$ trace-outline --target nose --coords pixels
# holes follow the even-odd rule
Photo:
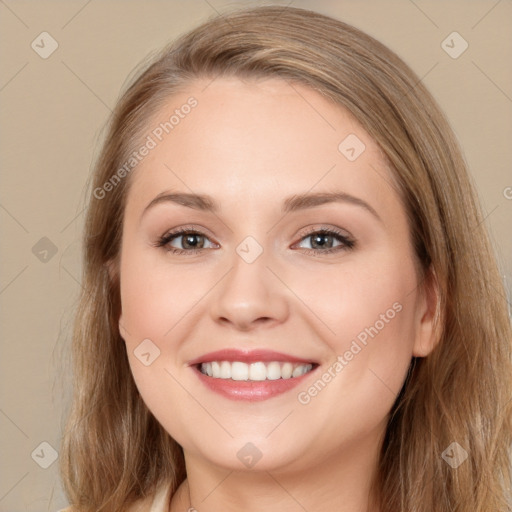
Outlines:
[[[250,331],[260,326],[265,326],[269,327],[286,321],[289,315],[289,302],[290,298],[287,287],[276,276],[275,270],[271,271],[267,266],[269,262],[264,251],[254,262],[248,263],[236,253],[233,258],[231,268],[215,288],[215,294],[212,295],[210,311],[212,319],[217,323],[242,331]]]

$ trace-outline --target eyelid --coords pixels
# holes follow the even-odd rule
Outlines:
[[[193,233],[201,235],[210,238],[208,239],[213,239],[214,237],[208,229],[202,226],[198,225],[181,225],[177,227],[168,230],[160,237],[162,238],[187,233]]]
[[[316,224],[317,225],[308,226],[302,229],[306,231],[301,231],[298,236],[302,238],[314,233],[323,232],[328,232],[337,234],[344,237],[355,241],[354,237],[346,230],[335,226],[328,225]]]

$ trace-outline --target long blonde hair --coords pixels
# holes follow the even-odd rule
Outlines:
[[[381,43],[343,22],[307,10],[269,6],[232,12],[206,22],[167,47],[143,69],[117,102],[92,179],[84,238],[83,290],[76,317],[73,336],[74,396],[61,447],[61,476],[70,502],[82,511],[119,511],[139,498],[151,495],[159,483],[171,482],[173,492],[186,477],[183,451],[146,408],[132,378],[124,344],[117,327],[120,310],[119,274],[108,275],[107,262],[116,262],[119,255],[124,207],[131,176],[121,179],[103,199],[95,194],[120,168],[140,141],[151,115],[157,111],[164,100],[196,79],[223,76],[280,78],[306,85],[350,111],[379,145],[388,160],[408,214],[418,265],[426,279],[435,275],[439,288],[438,318],[442,340],[427,358],[413,359],[408,377],[393,407],[382,448],[376,485],[381,512],[496,512],[508,510],[511,477],[509,451],[512,439],[511,403],[512,377],[511,355],[512,335],[503,286],[464,159],[449,125],[432,96],[405,63]],[[454,441],[468,453],[468,459],[455,469],[441,456]]]

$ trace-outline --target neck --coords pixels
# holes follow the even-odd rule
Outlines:
[[[173,497],[171,512],[238,512],[242,509],[246,512],[266,511],[293,512],[300,510],[335,510],[341,512],[378,512],[378,508],[372,504],[372,481],[375,476],[380,448],[380,437],[366,440],[366,447],[356,442],[353,447],[319,457],[317,464],[308,464],[306,468],[298,469],[291,469],[291,465],[277,469],[256,469],[243,471],[219,468],[201,458],[185,454],[187,477]]]

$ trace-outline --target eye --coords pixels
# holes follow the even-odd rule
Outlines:
[[[322,255],[352,249],[355,245],[355,241],[345,233],[331,228],[327,229],[320,229],[316,228],[307,233],[296,246],[305,249],[306,254]],[[305,248],[302,241],[308,241]]]
[[[352,249],[355,245],[355,241],[349,236],[342,232],[332,228],[314,228],[302,237],[300,242],[291,247],[293,248],[298,247],[304,250],[305,254],[323,255]],[[198,253],[204,249],[218,248],[219,245],[210,241],[206,234],[195,229],[183,227],[167,233],[160,238],[155,245],[175,254],[194,254]]]
[[[207,236],[203,233],[194,229],[179,228],[180,229],[167,233],[159,239],[156,245],[176,254],[194,254],[204,249],[219,247],[210,241]]]

